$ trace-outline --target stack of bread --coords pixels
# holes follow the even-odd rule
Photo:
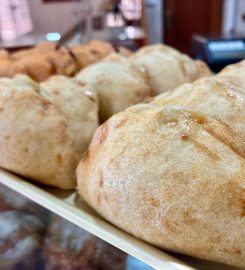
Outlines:
[[[29,179],[64,189],[70,189],[78,186],[80,192],[89,205],[112,223],[135,236],[161,248],[219,262],[245,267],[245,112],[245,82],[242,75],[245,71],[245,64],[241,63],[227,68],[216,76],[212,76],[206,65],[164,45],[154,45],[142,49],[127,58],[110,50],[110,46],[106,47],[99,53],[86,53],[75,64],[83,69],[73,78],[57,75],[39,84],[22,75],[12,79],[0,78],[0,166]],[[74,47],[73,56],[79,53],[79,49]],[[95,55],[103,59],[97,62]],[[145,100],[149,102],[136,105]]]

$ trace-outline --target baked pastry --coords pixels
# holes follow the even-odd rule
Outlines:
[[[222,71],[217,74],[217,80],[221,81],[221,82],[226,84],[231,88],[235,86],[238,91],[239,88],[239,91],[243,92],[245,95],[245,60],[235,64],[226,66]]]
[[[75,46],[71,48],[71,52],[73,55],[76,61],[77,65],[80,69],[97,62],[115,51],[111,44],[110,44],[106,42],[94,40],[87,44]]]
[[[245,267],[245,213],[244,209],[245,195],[245,142],[226,124],[208,117],[201,113],[179,107],[171,107],[165,108],[150,104],[138,104],[112,117],[95,132],[87,154],[76,170],[79,190],[85,200],[106,219],[127,232],[156,246],[177,252],[201,258],[238,266]]]
[[[19,50],[18,51],[11,54],[10,56],[12,60],[19,60],[28,57],[36,55],[40,55],[39,56],[49,52],[55,51],[57,46],[55,43],[51,42],[39,42],[35,47]]]
[[[55,217],[48,229],[48,232],[45,238],[45,243],[43,249],[43,256],[45,263],[45,270],[124,270],[126,267],[126,254],[100,239],[99,239],[68,221],[59,217]]]
[[[155,97],[152,103],[162,106],[171,105],[182,105],[195,110],[200,111],[214,118],[223,120],[225,122],[230,125],[233,129],[237,131],[241,137],[245,140],[245,93],[240,92],[238,87],[232,87],[227,84],[222,82],[218,82],[217,77],[208,77],[206,78],[202,78],[191,84],[185,84],[172,91],[169,91]]]
[[[49,62],[54,66],[55,72],[56,74],[60,74],[68,76],[71,76],[75,74],[77,70],[77,67],[75,61],[68,50],[64,48],[63,48],[56,51],[52,51],[46,54],[48,55],[46,56]]]
[[[8,51],[4,49],[0,49],[0,60],[5,60],[9,59],[10,55]]]
[[[148,74],[150,87],[155,95],[162,93],[166,91],[171,90],[186,82],[191,82],[201,77],[207,76],[211,75],[210,71],[204,62],[198,60],[194,60],[187,56],[168,46],[158,44],[144,47],[131,56],[131,61],[140,68],[144,68]]]
[[[135,65],[131,63],[125,58],[117,54],[112,54],[103,60],[82,70],[77,74],[76,79],[82,83],[87,83],[93,85],[98,92],[99,98],[99,112],[100,120],[103,121],[107,120],[110,116],[130,106],[140,102],[151,95],[151,93],[147,83],[147,79],[145,73],[140,71]]]
[[[45,80],[55,73],[55,70],[53,64],[49,62],[47,58],[45,55],[38,54],[29,56],[23,58],[16,63],[22,64],[25,68],[27,74],[33,79],[38,82],[44,81]]]
[[[42,234],[44,230],[44,225],[42,221],[34,215],[26,214],[22,212],[14,211],[7,211],[0,214],[0,269],[7,270],[12,270],[23,269],[28,270],[39,269],[36,267],[40,266],[40,254],[42,241]]]
[[[10,60],[6,59],[7,60],[0,60],[0,77],[7,77],[11,78],[15,76],[17,74],[26,74],[27,72],[26,68],[25,67],[22,63],[16,62],[14,62]]]
[[[98,99],[97,94],[93,88],[94,87],[84,84],[84,85],[78,82],[71,78],[66,77],[61,75],[56,75],[51,77],[46,81],[40,84],[40,93],[52,102],[57,110],[62,113],[66,120],[69,128],[73,135],[75,147],[78,154],[80,158],[88,146],[94,132],[98,126]]]
[[[53,105],[50,101],[38,94],[37,84],[26,76],[22,75],[14,79],[0,78],[0,120],[1,124],[0,131],[0,167],[6,169],[30,179],[49,185],[65,189],[70,189],[75,187],[75,170],[78,161],[78,157],[75,148],[72,134],[64,117]]]

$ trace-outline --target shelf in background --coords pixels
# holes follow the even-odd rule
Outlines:
[[[76,192],[69,192],[42,186],[38,186],[23,179],[15,175],[0,169],[0,183],[1,183],[51,211],[59,215],[82,228],[129,254],[133,256],[157,270],[191,270],[195,269],[210,270],[218,269],[227,270],[234,270],[238,268],[223,265],[205,261],[182,255],[170,255],[136,238],[117,228],[106,221],[90,208]],[[195,266],[194,268],[188,264]]]

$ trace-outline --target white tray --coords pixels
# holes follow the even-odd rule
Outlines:
[[[137,258],[157,270],[180,270],[203,269],[212,270],[216,269],[229,270],[238,269],[236,268],[213,263],[181,255],[169,255],[161,250],[150,245],[130,235],[107,222],[88,206],[76,192],[67,192],[42,186],[38,186],[23,179],[15,175],[0,169],[0,183],[5,185],[35,202],[75,224],[131,255]],[[196,268],[187,265],[189,264],[196,267]]]

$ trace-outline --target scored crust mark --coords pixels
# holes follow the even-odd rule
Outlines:
[[[88,161],[90,157],[90,153],[89,149],[87,149],[84,155],[83,160],[84,163]]]
[[[207,147],[203,144],[200,143],[195,140],[191,139],[193,140],[191,140],[194,146],[203,153],[210,157],[212,159],[216,161],[220,160],[220,158],[217,154],[212,151]]]
[[[51,103],[48,101],[44,99],[39,99],[38,101],[41,106],[44,110],[46,110],[50,107]]]
[[[232,149],[233,151],[244,159],[245,159],[245,143],[242,138],[237,135],[228,125],[220,120],[219,121],[219,126],[217,123],[213,122],[207,123],[205,126],[205,130],[209,133],[214,137]]]
[[[85,96],[93,102],[97,102],[95,101],[97,100],[94,94],[89,90],[85,90],[84,93]]]
[[[129,118],[129,116],[125,115],[115,127],[116,128],[123,126],[125,124]]]
[[[103,144],[107,137],[108,133],[108,126],[107,122],[105,123],[101,126],[100,127],[97,131],[97,132],[95,136],[95,143],[98,144]]]
[[[100,173],[99,183],[99,187],[102,188],[104,183],[103,174],[103,172]]]
[[[232,254],[237,255],[241,255],[242,253],[242,251],[238,248],[224,248],[224,252],[225,252],[232,255]]]
[[[194,111],[184,110],[185,111],[176,109],[175,114],[177,112],[178,116],[176,117],[179,118],[183,114],[185,118],[193,120],[197,123],[201,125],[210,135],[217,139],[230,148],[237,154],[244,159],[245,159],[245,141],[224,122],[220,120],[217,121],[213,120],[214,121],[209,120],[206,116],[200,113]]]
[[[181,137],[182,140],[188,140],[189,136],[188,134],[182,134]]]
[[[99,192],[96,197],[96,202],[97,206],[99,206],[101,202],[101,195]]]
[[[62,156],[59,154],[57,154],[56,157],[56,162],[58,166],[59,164],[59,167],[62,163]]]

